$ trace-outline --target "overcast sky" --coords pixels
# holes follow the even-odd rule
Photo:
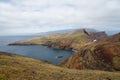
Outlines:
[[[93,28],[103,30],[119,30],[120,32],[120,0],[0,0],[0,35],[12,35],[25,34],[36,33],[54,30],[64,29],[79,28],[84,28],[82,27],[89,28]]]

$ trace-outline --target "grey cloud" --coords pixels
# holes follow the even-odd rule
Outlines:
[[[21,31],[25,29],[27,29],[28,30],[23,32],[25,33],[34,32],[38,32],[44,30],[44,31],[60,29],[71,28],[78,28],[78,26],[88,27],[91,28],[104,29],[105,26],[113,26],[117,29],[120,29],[120,5],[120,0],[12,0],[8,2],[0,2],[0,29],[2,28],[6,29],[4,31],[5,33],[5,31],[9,33],[10,32],[15,33],[15,30],[17,30]],[[110,27],[106,27],[105,29],[109,28]],[[95,27],[96,26],[98,27]],[[51,27],[53,28],[50,28]]]

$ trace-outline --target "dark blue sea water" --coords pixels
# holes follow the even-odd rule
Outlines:
[[[67,57],[71,56],[73,52],[71,51],[61,50],[55,49],[48,47],[44,46],[40,46],[36,45],[37,46],[33,45],[35,46],[8,46],[8,44],[13,42],[25,39],[30,38],[30,36],[3,36],[5,37],[0,37],[0,51],[8,52],[16,54],[18,54],[34,58],[43,59],[41,60],[46,60],[55,64],[57,64],[62,61],[66,59]],[[56,58],[56,56],[63,56],[63,58]]]

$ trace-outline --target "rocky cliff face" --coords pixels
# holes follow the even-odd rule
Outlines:
[[[108,36],[107,35],[105,32],[96,32],[98,33],[91,32],[93,33],[89,33],[89,34],[93,40],[97,40]]]
[[[110,71],[115,70],[120,70],[120,39],[119,41],[120,37],[120,34],[116,34],[116,35],[109,37],[94,43],[92,43],[83,47],[80,48],[82,49],[78,50],[80,51],[76,53],[72,56],[60,64],[61,66],[70,68],[81,69],[91,69],[106,70]],[[112,40],[112,44],[111,42]]]

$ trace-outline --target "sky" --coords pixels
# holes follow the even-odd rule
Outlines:
[[[115,30],[120,31],[120,0],[0,0],[0,35],[16,35],[31,34],[43,32],[58,30],[66,29],[81,28],[92,28],[100,30],[108,30],[106,31]]]

